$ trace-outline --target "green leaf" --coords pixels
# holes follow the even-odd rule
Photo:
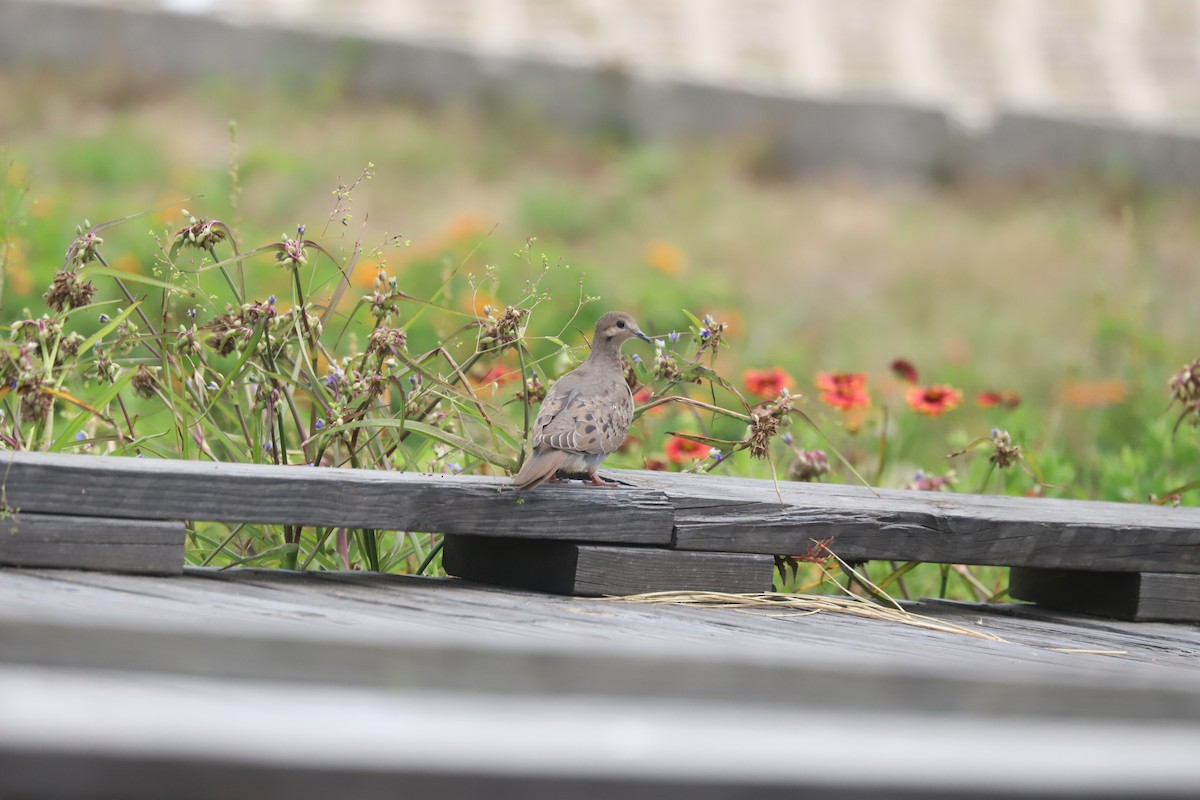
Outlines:
[[[50,450],[54,452],[60,451],[63,447],[73,441],[75,434],[80,431],[88,418],[94,414],[86,410],[80,412],[62,431],[52,444]],[[109,387],[94,402],[96,408],[102,409],[109,403],[129,384],[136,372],[132,369],[128,369]]]
[[[123,271],[109,267],[97,266],[88,266],[80,269],[80,274],[88,277],[97,276],[105,276],[132,283],[139,283],[173,291],[178,288],[171,283],[150,277]]]

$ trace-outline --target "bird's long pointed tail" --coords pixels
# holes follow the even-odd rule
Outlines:
[[[534,488],[554,476],[566,459],[568,454],[560,450],[535,451],[512,479],[518,489],[526,490]]]

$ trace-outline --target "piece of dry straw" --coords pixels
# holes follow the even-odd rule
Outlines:
[[[886,607],[855,596],[804,595],[773,592],[739,594],[716,592],[677,591],[662,591],[624,596],[611,596],[603,599],[626,603],[688,605],[715,608],[733,608],[757,613],[765,609],[781,609],[785,612],[768,616],[804,616],[820,613],[836,613],[903,624],[939,632],[963,635],[990,641],[1004,642],[1002,638],[990,633],[903,610],[899,607]]]

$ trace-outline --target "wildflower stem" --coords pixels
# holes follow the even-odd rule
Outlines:
[[[235,526],[228,536],[217,545],[203,560],[200,566],[208,566],[232,541],[245,526],[245,522]]]
[[[437,555],[442,551],[444,543],[444,539],[439,541],[431,549],[422,561],[416,570],[415,575],[422,575],[431,564]]]
[[[523,419],[523,432],[522,443],[529,440],[531,421],[530,417],[531,403],[530,393],[527,389],[523,388],[521,396]],[[520,379],[524,388],[527,374],[525,356],[525,348],[523,343],[518,343],[517,350],[520,372]],[[521,446],[517,456],[518,471],[524,463],[525,459],[525,449]]]
[[[220,266],[219,271],[225,280],[236,300],[239,306],[245,302],[245,296],[244,289],[240,291],[238,286],[233,280],[225,266]],[[216,255],[213,245],[209,243],[206,249],[215,264],[221,260]],[[238,269],[242,272],[242,261],[238,261]]]
[[[155,331],[154,327],[149,318],[141,307],[141,304],[136,301],[125,283],[120,277],[112,276],[114,280],[130,304],[136,304],[136,311],[154,338],[159,338],[159,334]],[[97,248],[95,252],[96,257],[105,268],[112,269],[110,265]],[[149,349],[156,359],[163,355],[150,345],[148,341],[143,341],[143,344]]]
[[[860,482],[874,494],[878,497],[878,492],[861,475],[841,452],[807,414],[797,409],[792,409],[791,412],[800,416],[825,442],[840,460]]]

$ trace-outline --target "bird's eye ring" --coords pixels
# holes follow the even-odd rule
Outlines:
[[[626,322],[623,320],[619,320],[616,324],[617,327],[623,329],[626,327]]]

